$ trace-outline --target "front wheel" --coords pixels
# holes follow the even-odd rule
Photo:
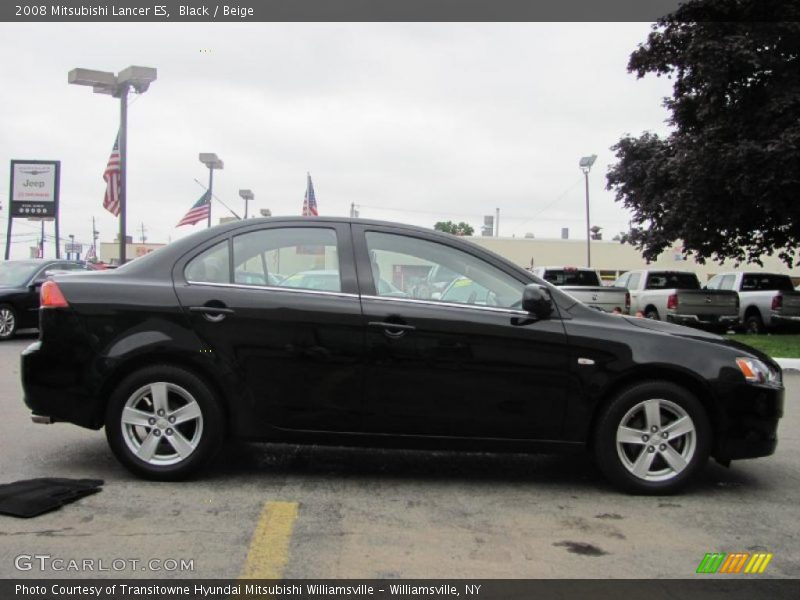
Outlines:
[[[595,449],[599,466],[609,480],[626,491],[639,494],[668,494],[676,492],[690,481],[706,463],[711,445],[711,428],[704,408],[696,398],[682,387],[666,381],[656,381],[638,384],[624,390],[613,399],[600,418],[595,433]]]
[[[131,471],[144,478],[158,480],[176,480],[186,478],[211,459],[219,449],[223,440],[223,412],[208,386],[194,374],[181,368],[166,366],[154,366],[137,371],[123,380],[113,392],[107,408],[105,425],[108,443],[119,461]]]
[[[17,318],[13,307],[7,304],[2,304],[0,307],[0,341],[11,339],[15,336],[17,328]]]

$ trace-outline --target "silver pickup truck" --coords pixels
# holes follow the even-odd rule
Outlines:
[[[644,317],[685,325],[725,330],[738,325],[739,319],[738,295],[734,291],[711,290],[702,290],[697,276],[691,272],[656,270],[640,270],[626,272],[615,282],[616,286],[628,288],[631,295],[631,315],[641,312]]]
[[[603,286],[598,273],[592,269],[575,267],[552,266],[534,268],[532,272],[546,281],[558,287],[586,305],[608,312],[620,312],[628,315],[630,306],[630,296],[626,288]]]
[[[788,275],[752,272],[729,272],[718,274],[707,283],[706,288],[712,290],[732,290],[739,293],[740,321],[748,333],[762,333],[769,329],[787,329],[791,327],[800,327],[800,292],[795,291],[791,279]]]

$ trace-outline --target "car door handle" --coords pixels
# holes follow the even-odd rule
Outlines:
[[[188,308],[190,312],[202,314],[205,319],[214,323],[222,321],[227,315],[234,314],[234,310],[226,307],[212,306],[193,306]]]
[[[370,322],[367,324],[371,327],[383,328],[385,336],[392,338],[398,338],[403,336],[408,331],[412,331],[416,329],[414,326],[400,323],[390,322]]]

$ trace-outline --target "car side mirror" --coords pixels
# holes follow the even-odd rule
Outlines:
[[[522,299],[522,309],[534,315],[539,319],[546,319],[550,317],[552,310],[552,300],[546,287],[538,284],[527,284],[524,289]]]

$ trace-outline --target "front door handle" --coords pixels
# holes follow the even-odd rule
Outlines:
[[[188,308],[190,312],[202,314],[204,318],[210,322],[216,323],[225,319],[226,315],[234,314],[235,310],[222,306],[192,306]]]
[[[401,323],[389,322],[368,322],[369,327],[383,328],[385,336],[392,338],[398,338],[403,336],[408,331],[412,331],[416,329],[414,326]]]

